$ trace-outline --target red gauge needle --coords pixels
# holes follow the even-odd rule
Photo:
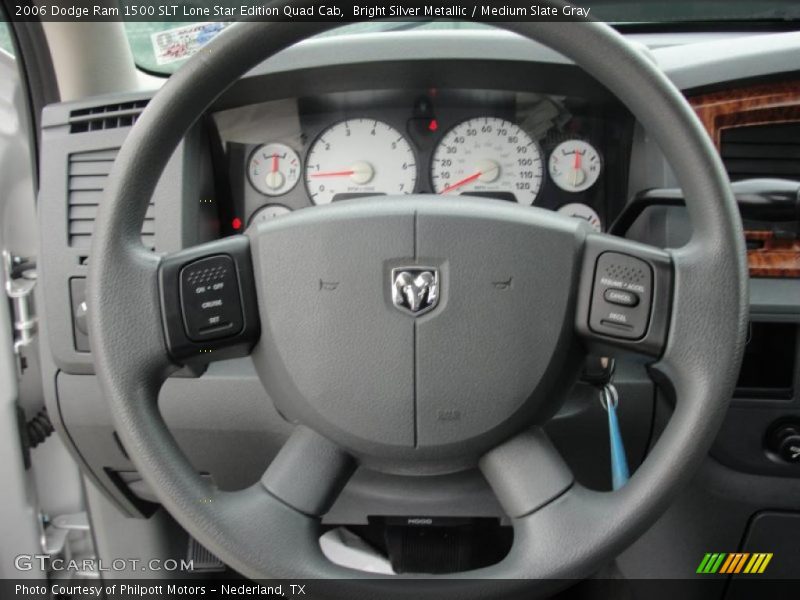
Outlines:
[[[345,171],[328,172],[316,173],[312,174],[309,176],[313,178],[324,177],[339,177],[352,176],[356,172],[353,170],[347,170]]]
[[[572,183],[573,187],[577,188],[585,179],[585,175],[581,167],[582,163],[582,155],[576,148],[575,153],[574,162],[572,174]]]
[[[279,157],[277,154],[273,154],[272,157],[272,171],[273,173],[278,172],[279,166]]]
[[[476,180],[482,176],[484,172],[480,171],[473,174],[446,187],[439,193],[444,194]]]

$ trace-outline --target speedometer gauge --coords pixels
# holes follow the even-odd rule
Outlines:
[[[327,204],[333,201],[368,195],[395,194],[409,194],[414,191],[417,175],[414,153],[405,137],[397,130],[385,123],[371,119],[350,119],[337,124],[324,131],[317,139],[310,150],[307,160],[306,181],[312,201],[316,204]]]
[[[543,177],[543,161],[539,146],[524,130],[510,121],[493,117],[483,117],[464,121],[449,131],[440,142],[434,154],[431,174],[434,190],[440,194],[468,194],[502,198],[509,197],[522,204],[531,205],[535,200],[541,186]]]

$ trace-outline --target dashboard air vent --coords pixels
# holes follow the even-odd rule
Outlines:
[[[81,133],[85,132],[119,128],[132,126],[136,121],[147,104],[149,100],[140,100],[124,103],[107,105],[74,110],[69,113],[70,133]]]
[[[118,149],[74,153],[69,156],[68,171],[68,231],[69,245],[77,248],[88,249],[91,244],[91,238],[99,205],[103,198],[104,188]],[[142,230],[142,243],[153,251],[155,244],[154,206],[151,202],[148,208]]]
[[[783,123],[777,124],[738,127],[723,130],[721,138],[721,156],[732,181],[751,178],[779,178],[800,180],[800,123]]]

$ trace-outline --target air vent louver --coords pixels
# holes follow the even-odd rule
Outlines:
[[[86,249],[90,247],[93,228],[99,205],[103,198],[105,184],[118,150],[114,149],[71,154],[69,158],[68,171],[68,230],[69,246]],[[154,207],[152,201],[148,208],[142,230],[142,243],[152,250],[155,245]]]
[[[70,112],[70,133],[79,133],[132,126],[136,121],[147,104],[149,100],[140,100],[131,102],[107,105],[75,110]]]
[[[738,127],[723,130],[721,140],[721,156],[732,181],[752,178],[780,178],[800,180],[800,123],[776,124]]]

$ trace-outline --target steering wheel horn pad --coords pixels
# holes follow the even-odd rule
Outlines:
[[[575,360],[567,361],[573,346],[573,319],[580,254],[587,229],[578,221],[544,211],[484,200],[458,201],[420,196],[405,196],[335,204],[276,219],[249,233],[258,289],[262,335],[252,355],[262,380],[274,403],[286,417],[308,425],[359,456],[400,460],[476,459],[519,429],[519,423],[541,423],[555,411],[579,366]],[[436,305],[419,315],[396,304],[394,275],[418,268],[428,269],[437,278]]]
[[[544,594],[568,580],[586,576],[643,534],[704,459],[732,395],[744,345],[748,309],[745,247],[740,218],[719,156],[685,100],[652,62],[610,28],[598,23],[509,22],[498,25],[561,51],[618,96],[660,146],[683,188],[694,236],[684,248],[667,251],[595,233],[560,216],[486,200],[448,202],[417,197],[373,199],[292,214],[253,231],[160,258],[140,245],[140,227],[158,178],[189,127],[229,85],[254,66],[291,45],[334,26],[328,23],[250,23],[232,26],[187,62],[151,100],[118,154],[96,222],[88,287],[90,333],[97,373],[126,451],[165,507],[187,531],[237,571],[251,578],[340,578],[328,591],[333,596],[403,595],[409,589],[329,563],[319,548],[320,519],[358,464],[389,463],[398,468],[429,462],[477,464],[514,526],[514,545],[506,558],[488,568],[413,582],[416,596],[478,598],[509,593]],[[198,475],[172,437],[157,408],[158,391],[175,364],[251,353],[263,382],[283,414],[301,424],[260,481],[245,490],[225,493]],[[654,379],[674,403],[674,414],[652,450],[625,487],[615,492],[592,492],[579,485],[538,426],[556,410],[581,353],[589,349],[612,354],[634,352],[647,357]],[[176,275],[192,259],[227,256],[235,268],[241,309],[240,330],[231,341],[174,344]],[[595,296],[595,269],[601,256],[612,251],[643,263],[653,279],[645,337],[625,340],[591,328],[590,315]],[[396,299],[392,274],[404,268],[415,281],[424,266],[429,274],[406,291],[418,295],[438,277],[438,298]],[[431,304],[423,315],[408,314],[416,301]],[[485,578],[509,579],[503,586],[474,581]]]

